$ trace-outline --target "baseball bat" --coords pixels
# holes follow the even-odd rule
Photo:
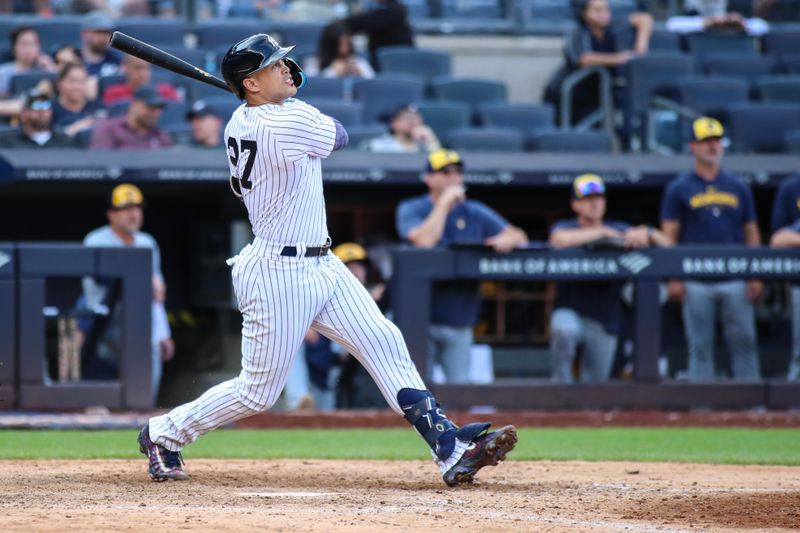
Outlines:
[[[110,39],[110,46],[116,49],[181,75],[189,77],[199,81],[204,82],[231,93],[231,90],[225,82],[200,68],[189,63],[158,48],[143,42],[119,31],[114,31]]]

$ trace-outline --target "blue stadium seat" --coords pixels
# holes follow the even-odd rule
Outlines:
[[[757,78],[769,75],[775,73],[777,65],[776,59],[770,56],[757,56],[745,57],[733,55],[725,57],[721,56],[712,57],[708,57],[703,60],[703,68],[706,74],[714,76],[735,76],[746,80],[750,83],[755,82]]]
[[[783,54],[780,58],[780,62],[779,62],[781,70],[786,73],[791,75],[796,74],[800,74],[800,53],[796,52],[789,54]]]
[[[428,19],[432,17],[430,6],[427,0],[401,0],[401,3],[405,5],[407,10],[408,16],[412,23],[424,19]]]
[[[230,93],[225,93],[218,90],[216,95],[211,95],[203,99],[209,107],[221,116],[224,122],[226,122],[237,108],[241,105],[241,101]]]
[[[345,79],[338,77],[327,77],[315,76],[308,78],[307,82],[298,95],[298,97],[304,100],[308,98],[341,99],[345,99]]]
[[[19,95],[33,89],[41,80],[50,80],[51,82],[55,82],[56,75],[52,72],[41,70],[34,70],[17,74],[11,77],[9,93],[12,95]]]
[[[505,33],[513,30],[513,23],[507,14],[503,0],[439,0],[442,23],[441,27],[444,32],[453,33]]]
[[[511,128],[465,128],[451,131],[446,138],[446,144],[456,150],[471,151],[490,151],[497,152],[522,151],[524,147],[524,138],[522,133],[515,129]]]
[[[550,35],[561,35],[574,24],[574,17],[572,8],[569,1],[561,0],[537,0],[523,3],[522,6],[523,11],[522,15],[523,27],[527,32]]]
[[[164,107],[159,120],[159,126],[162,127],[169,124],[182,124],[186,123],[186,114],[188,110],[188,105],[184,102],[168,102]]]
[[[419,103],[418,108],[423,120],[434,132],[441,139],[445,138],[448,133],[455,129],[468,127],[470,123],[471,113],[471,108],[467,105],[461,102],[435,101],[436,102],[427,101]]]
[[[713,116],[725,122],[725,111],[728,107],[747,102],[750,89],[749,84],[744,80],[739,78],[717,77],[691,77],[678,81],[677,86],[678,95],[681,104],[703,115]]]
[[[189,143],[191,140],[192,125],[185,121],[182,123],[171,123],[160,125],[160,127],[165,133],[169,134],[175,143]]]
[[[515,129],[521,132],[526,139],[536,132],[541,130],[550,129],[555,126],[555,111],[552,106],[545,104],[499,103],[479,104],[479,114],[484,125],[491,127],[506,127]]]
[[[379,122],[388,114],[402,105],[419,102],[423,99],[424,89],[424,83],[420,78],[408,75],[380,75],[372,79],[360,80],[354,83],[353,88],[354,99],[362,103],[364,111],[364,119],[366,123]]]
[[[380,48],[377,52],[377,58],[381,73],[404,73],[422,76],[427,83],[437,76],[451,76],[451,57],[449,53],[440,51],[398,46]]]
[[[188,89],[188,100],[195,101],[201,99],[206,99],[210,97],[216,97],[224,95],[225,91],[216,87],[202,82],[190,79],[187,79],[186,85]]]
[[[800,49],[800,28],[796,27],[788,28],[774,27],[767,33],[761,37],[763,54],[779,55],[797,53]]]
[[[740,153],[759,152],[782,152],[785,148],[784,135],[789,131],[800,128],[800,105],[763,103],[751,103],[732,107],[728,112],[730,136],[733,150]]]
[[[473,112],[473,120],[477,119],[477,110],[479,105],[492,102],[505,102],[507,98],[507,90],[505,84],[497,81],[481,79],[462,79],[443,78],[435,79],[431,82],[434,95],[439,100],[459,101],[468,104]]]
[[[219,50],[223,48],[226,50],[238,41],[256,33],[269,33],[272,29],[271,25],[266,21],[250,20],[231,20],[229,21],[217,20],[197,22],[193,33],[196,35],[198,47],[202,48]]]
[[[364,124],[362,105],[358,102],[351,102],[339,100],[318,98],[320,99],[311,99],[307,100],[308,104],[316,108],[323,113],[337,119],[348,130],[353,127],[360,126]]]
[[[80,35],[81,21],[73,17],[56,17],[58,18],[46,19],[39,18],[32,26],[39,32],[41,46],[43,50],[48,51],[57,46],[67,44],[80,45]]]
[[[383,135],[388,132],[387,126],[380,124],[375,124],[365,125],[355,125],[347,128],[348,136],[348,149],[358,149],[363,148],[363,144],[372,139]]]
[[[792,76],[772,76],[760,78],[756,81],[756,87],[762,100],[768,102],[789,102],[800,103],[800,75]]]
[[[630,121],[632,128],[642,140],[646,139],[648,111],[650,107],[653,96],[658,95],[675,98],[675,87],[676,81],[689,76],[693,69],[693,58],[684,55],[670,54],[650,54],[645,56],[635,57],[627,62],[622,69],[629,89],[627,97],[624,102],[626,117]]]
[[[787,131],[784,135],[784,140],[786,151],[790,153],[796,154],[800,154],[800,129],[796,129]]]
[[[290,55],[296,59],[309,54],[317,52],[321,35],[325,25],[319,23],[297,22],[276,22],[275,30],[281,37],[281,45],[286,46],[294,45],[295,48]]]
[[[185,23],[182,19],[170,18],[157,18],[129,17],[119,21],[116,29],[133,37],[153,45],[160,47],[166,45],[179,46],[183,46],[184,42],[184,36],[187,29]]]
[[[686,40],[689,52],[697,57],[704,57],[709,55],[722,54],[728,54],[740,56],[754,56],[758,55],[757,40],[754,36],[740,35],[734,35],[712,32],[702,32],[687,35]]]
[[[607,133],[603,132],[582,132],[567,130],[553,130],[553,131],[537,134],[533,136],[529,142],[529,149],[541,152],[569,152],[610,153],[612,149],[611,139]]]
[[[166,52],[171,54],[193,65],[207,70],[207,51],[200,49],[189,48],[182,45],[160,45],[159,47]],[[217,69],[215,68],[209,72],[213,73]]]

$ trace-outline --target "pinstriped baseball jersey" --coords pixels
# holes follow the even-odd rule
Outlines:
[[[268,242],[288,244],[323,244],[328,237],[322,182],[321,160],[331,154],[335,137],[335,127],[333,121],[313,107],[297,99],[289,99],[281,106],[269,104],[253,107],[242,105],[234,113],[225,130],[231,175],[238,181],[254,234]]]
[[[426,388],[411,359],[400,330],[383,316],[370,294],[334,254],[306,256],[306,248],[322,245],[328,239],[320,162],[332,152],[337,135],[333,120],[301,101],[289,99],[282,105],[240,106],[234,113],[225,131],[234,192],[240,191],[256,236],[236,257],[229,259],[238,306],[242,314],[242,370],[239,376],[208,389],[201,397],[149,422],[151,441],[175,452],[212,429],[272,407],[285,385],[291,365],[309,327],[346,347],[371,375],[392,409],[403,415],[397,396],[401,389],[421,390]],[[293,247],[291,257],[284,248]]]

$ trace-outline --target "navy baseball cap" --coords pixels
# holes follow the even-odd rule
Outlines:
[[[133,98],[143,102],[150,106],[164,107],[168,102],[163,98],[155,87],[151,85],[144,85],[137,88],[134,93]]]

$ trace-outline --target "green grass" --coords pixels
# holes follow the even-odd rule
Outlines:
[[[787,429],[615,428],[587,429],[520,429],[520,441],[511,458],[517,460],[598,460],[661,461],[711,463],[800,465],[800,430]],[[185,458],[242,458],[265,459],[286,458],[327,459],[378,459],[382,460],[427,459],[430,452],[411,429],[357,430],[299,430],[220,430],[207,435],[184,450]],[[0,459],[49,459],[128,458],[142,457],[137,452],[136,431],[76,431],[0,430]]]

